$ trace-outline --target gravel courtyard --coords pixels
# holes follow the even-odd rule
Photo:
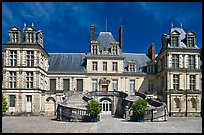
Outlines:
[[[6,116],[2,117],[2,133],[202,133],[202,117],[169,117],[167,122],[146,122],[142,123],[134,122],[129,122],[123,119],[119,118],[113,118],[112,116],[102,115],[101,117],[101,121],[95,123],[73,122],[65,122],[53,120],[51,120],[55,117],[37,116],[23,116],[19,117],[15,116]]]

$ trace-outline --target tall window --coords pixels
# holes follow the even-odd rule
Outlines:
[[[153,92],[153,80],[149,80],[148,90],[149,92]]]
[[[97,63],[98,62],[94,62],[92,63],[93,65],[93,70],[96,71],[97,71],[98,68]]]
[[[190,55],[188,56],[189,58],[189,62],[188,60],[189,66],[190,69],[195,69],[195,55]]]
[[[173,89],[175,90],[179,90],[179,75],[173,75]]]
[[[97,45],[92,45],[92,50],[93,54],[97,54],[98,52],[97,53],[98,48],[97,50]]]
[[[56,79],[50,79],[50,92],[52,93],[56,93]]]
[[[33,43],[33,33],[28,33],[28,43]]]
[[[135,95],[135,80],[130,80],[130,95]]]
[[[93,79],[92,82],[92,91],[98,91],[98,84],[96,79]]]
[[[10,72],[9,85],[10,83],[10,88],[16,88],[16,72],[12,71]]]
[[[27,72],[26,75],[27,73],[26,80],[27,88],[30,89],[34,88],[33,87],[33,72]]]
[[[34,51],[27,51],[27,66],[32,67],[30,66],[34,66]]]
[[[190,90],[195,90],[195,75],[190,75]]]
[[[107,71],[107,62],[103,62],[103,70],[106,71]]]
[[[14,95],[9,95],[9,106],[11,107],[15,107],[15,100],[16,96]]]
[[[171,46],[174,47],[178,47],[178,37],[171,37]]]
[[[10,66],[16,66],[17,64],[17,51],[16,50],[12,50],[11,52],[10,50]]]
[[[118,69],[117,62],[113,62],[113,71],[118,71]]]
[[[188,37],[187,40],[187,46],[190,47],[194,47],[195,46],[194,43],[194,37]]]
[[[136,72],[135,63],[130,63],[129,66],[129,71],[132,72]]]
[[[114,91],[118,91],[118,80],[112,80],[112,90]]]
[[[63,89],[65,93],[69,91],[70,81],[69,79],[63,79]]]
[[[172,68],[177,69],[179,68],[179,55],[177,54],[172,54]]]
[[[113,45],[112,48],[113,46],[112,51],[113,56],[114,55],[118,55],[118,50],[117,45]]]

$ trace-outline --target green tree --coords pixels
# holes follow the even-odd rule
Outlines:
[[[6,112],[7,108],[7,102],[5,97],[3,95],[2,98],[2,112]]]

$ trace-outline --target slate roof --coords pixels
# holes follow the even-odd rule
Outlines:
[[[49,67],[48,72],[84,72],[85,68],[84,57],[85,59],[85,54],[79,53],[49,53],[50,57],[49,58],[49,62],[48,60]]]
[[[112,34],[110,33],[112,32],[100,32],[98,38],[96,39],[99,43],[99,48],[100,50],[104,48],[111,48],[111,42],[115,42],[115,40]]]
[[[86,67],[85,53],[49,53],[50,57],[49,58],[49,67],[48,72],[63,72],[72,73],[70,72],[77,73],[85,73]],[[146,62],[150,60],[146,55],[146,54],[127,53],[126,53],[123,54],[125,58],[124,61],[124,68],[128,66],[128,61],[131,60],[135,60],[137,61],[136,64],[137,71],[139,71],[139,67],[141,67],[146,66]],[[125,69],[125,72],[127,72],[127,69]]]

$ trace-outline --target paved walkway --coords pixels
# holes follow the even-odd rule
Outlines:
[[[170,117],[167,122],[143,122],[145,123],[131,122],[125,121],[124,119],[118,118],[113,118],[112,116],[102,115],[101,117],[101,121],[95,123],[73,122],[66,122],[51,120],[55,117],[37,116],[27,116],[20,117],[10,116],[6,116],[2,117],[2,133],[83,133],[137,133],[189,133],[187,132],[194,133],[202,133],[202,117]]]

